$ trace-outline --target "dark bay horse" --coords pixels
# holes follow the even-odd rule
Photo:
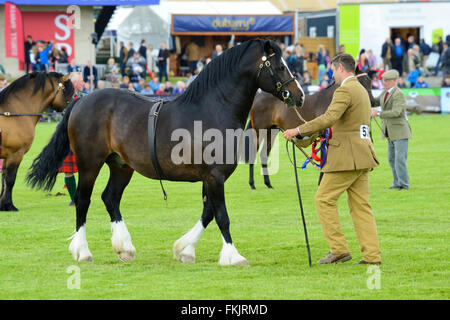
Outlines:
[[[222,234],[223,244],[219,265],[248,265],[247,260],[239,254],[232,241],[229,229],[230,223],[224,199],[224,183],[237,167],[236,142],[242,134],[255,94],[259,87],[291,105],[301,106],[304,98],[304,92],[287,67],[282,57],[281,49],[271,40],[253,39],[227,50],[209,63],[182,95],[175,100],[165,103],[157,115],[158,121],[155,135],[149,134],[149,112],[154,104],[138,95],[124,90],[104,89],[84,97],[69,106],[63,119],[49,143],[34,161],[27,177],[29,184],[34,187],[52,189],[57,173],[56,169],[69,151],[69,143],[77,160],[79,179],[75,198],[76,208],[76,230],[69,249],[76,261],[92,261],[86,238],[86,217],[95,180],[104,162],[110,167],[110,177],[102,198],[111,219],[112,247],[121,260],[134,260],[135,250],[119,209],[122,194],[135,171],[150,179],[158,179],[158,175],[149,153],[149,140],[156,136],[156,156],[166,180],[177,181],[203,181],[202,198],[204,206],[202,216],[192,229],[174,243],[173,248],[174,257],[182,262],[195,262],[195,246],[208,225],[214,217]],[[210,146],[222,139],[231,131],[231,138],[216,144],[212,151]]]
[[[256,95],[254,101],[250,114],[250,120],[245,130],[253,128],[253,132],[256,137],[249,134],[246,138],[246,157],[245,161],[249,163],[249,183],[251,188],[255,190],[254,179],[254,159],[261,144],[264,140],[260,153],[260,157],[265,184],[268,188],[272,188],[267,167],[268,159],[274,140],[277,136],[279,130],[270,130],[276,128],[280,128],[284,130],[294,128],[304,123],[298,116],[293,108],[287,108],[282,101],[275,99],[271,95],[261,92]],[[338,86],[333,82],[330,86],[312,95],[307,95],[303,106],[297,110],[305,121],[309,121],[325,113],[332,99],[334,92]],[[364,73],[356,71],[356,76],[359,81],[367,90],[372,106],[374,105],[374,98],[371,91],[372,85],[371,79]],[[259,135],[260,129],[264,129],[267,134],[263,137]],[[249,145],[248,141],[252,141]]]
[[[69,79],[69,75],[64,75],[57,73],[34,72],[23,76],[13,82],[0,93],[0,128],[1,132],[0,149],[0,156],[3,160],[2,179],[2,190],[0,200],[0,211],[18,211],[12,201],[12,191],[15,183],[17,171],[25,153],[29,150],[34,139],[35,131],[35,127],[43,111],[49,106],[58,111],[62,111],[70,102],[74,93],[74,87]]]

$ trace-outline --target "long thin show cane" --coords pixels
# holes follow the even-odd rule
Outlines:
[[[305,237],[308,254],[309,263],[309,267],[313,266],[312,265],[311,260],[311,256],[309,243],[307,231],[306,222],[305,220],[303,207],[301,198],[299,182],[298,176],[296,163],[295,146],[294,142],[292,142],[293,155],[294,167],[296,182],[297,186],[297,190],[299,202],[301,213],[303,224]]]

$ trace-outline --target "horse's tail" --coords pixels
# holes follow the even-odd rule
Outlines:
[[[253,139],[254,141],[253,132],[252,122],[250,118],[247,125],[245,128],[244,135],[244,150],[243,157],[244,162],[248,164],[249,162],[254,160],[254,157],[251,157],[256,154],[256,149],[255,151],[256,146],[254,146]]]
[[[58,125],[49,143],[44,148],[40,154],[34,159],[25,179],[28,186],[38,189],[43,189],[48,191],[52,189],[56,181],[59,167],[62,165],[64,158],[70,153],[70,143],[68,133],[68,123],[69,117],[73,108],[79,99],[76,99],[69,104],[61,121]]]

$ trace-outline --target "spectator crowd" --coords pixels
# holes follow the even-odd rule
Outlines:
[[[183,54],[179,59],[185,59],[188,71],[185,79],[172,83],[169,78],[168,61],[170,53],[163,41],[159,49],[155,49],[143,39],[137,49],[131,41],[127,46],[121,41],[119,58],[110,58],[107,63],[105,75],[100,81],[97,68],[89,61],[82,67],[74,58],[70,58],[65,48],[58,49],[52,41],[34,40],[29,35],[25,44],[25,71],[51,71],[55,70],[56,63],[67,64],[67,73],[78,72],[82,74],[84,83],[83,92],[88,94],[93,90],[108,87],[127,89],[147,95],[162,95],[181,94],[209,62],[222,54],[227,49],[221,44],[216,44],[210,57],[201,57],[198,45],[194,42],[189,43],[185,46]],[[388,37],[381,46],[381,57],[376,57],[371,49],[361,49],[356,59],[358,68],[369,75],[374,89],[383,89],[381,78],[384,72],[391,69],[396,69],[400,75],[398,86],[402,88],[428,88],[427,77],[438,74],[442,69],[442,87],[450,87],[450,63],[449,36],[445,42],[441,39],[430,47],[422,38],[418,44],[413,36],[409,34],[406,40],[399,36],[394,37],[393,41]],[[322,90],[328,87],[333,81],[330,52],[323,45],[319,45],[315,52],[307,52],[302,44],[298,43],[288,46],[279,42],[285,60],[292,73],[298,78],[302,86],[306,89],[317,79],[318,90]],[[0,63],[0,91],[8,85],[6,73]],[[344,53],[346,47],[342,44],[336,53]],[[311,61],[315,67],[312,71],[309,66]]]

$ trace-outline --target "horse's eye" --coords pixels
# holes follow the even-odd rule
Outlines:
[[[285,66],[283,64],[281,67],[281,71],[285,71]]]

